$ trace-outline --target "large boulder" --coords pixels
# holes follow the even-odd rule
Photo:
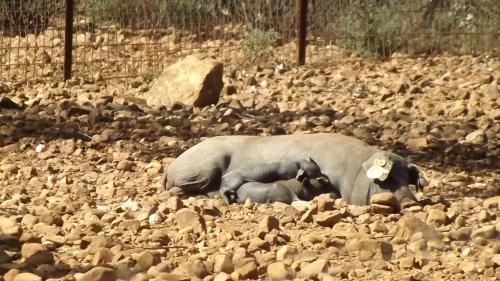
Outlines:
[[[163,105],[170,107],[178,102],[188,105],[193,105],[197,107],[201,107],[217,103],[224,84],[222,79],[223,75],[223,64],[209,57],[204,57],[196,55],[191,55],[166,68],[162,74],[154,81],[146,99],[149,106],[156,106]]]

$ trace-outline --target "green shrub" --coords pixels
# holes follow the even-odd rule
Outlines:
[[[280,34],[272,29],[266,30],[256,29],[252,29],[244,40],[244,57],[248,62],[252,62],[268,60],[273,58],[273,47],[280,38]]]
[[[29,33],[38,33],[46,29],[54,16],[59,15],[64,11],[64,3],[60,1],[48,0],[2,0],[0,3],[0,27],[4,33],[4,35],[25,35]]]
[[[383,6],[374,6],[372,7],[364,7],[357,11],[341,16],[341,23],[338,30],[340,34],[340,45],[348,49],[357,51],[362,55],[366,57],[379,56],[390,56],[392,52],[400,50],[406,46],[406,34],[414,25],[415,19],[406,15],[391,7]]]
[[[328,42],[358,53],[366,57],[387,57],[396,52],[406,53],[411,55],[440,53],[445,51],[453,54],[495,52],[500,56],[500,0],[320,0],[310,1],[308,27],[309,38],[321,37],[324,42]],[[244,44],[245,57],[259,59],[272,55],[271,47],[275,44],[280,34],[284,36],[283,40],[292,40],[296,35],[296,0],[290,0],[93,0],[75,0],[77,4],[76,17],[85,16],[99,25],[105,23],[119,24],[123,27],[144,28],[172,26],[180,30],[186,30],[194,34],[202,35],[199,39],[208,38],[215,25],[227,23],[244,25],[249,32]],[[52,18],[63,19],[65,6],[64,0],[0,0],[0,31],[5,35],[22,35],[43,31],[50,23]]]
[[[498,51],[500,18],[500,0],[481,0],[477,1],[463,0],[417,0],[411,1],[389,0],[367,0],[365,1],[352,1],[342,9],[330,10],[322,13],[330,13],[329,18],[335,19],[327,25],[332,34],[330,39],[336,44],[349,50],[354,51],[365,57],[389,57],[396,51],[412,55],[441,53],[445,51],[454,54],[470,53],[485,51]]]
[[[142,1],[130,0],[83,0],[82,8],[93,21],[117,23],[126,27],[133,26],[137,27],[160,26],[175,25],[180,28],[185,29],[199,29],[203,25],[210,24],[215,16],[220,16],[222,9],[219,1],[201,0],[146,0]]]

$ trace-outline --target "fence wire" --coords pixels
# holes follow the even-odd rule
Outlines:
[[[64,16],[65,7],[63,1],[23,0],[0,0],[0,80],[7,81],[21,81],[30,80],[35,78],[44,79],[51,79],[54,77],[62,77],[64,34]]]
[[[297,0],[75,0],[73,27],[73,75],[92,78],[108,78],[156,75],[166,66],[187,55],[197,53],[212,55],[228,64],[240,64],[244,66],[271,63],[292,63],[296,61],[297,49]],[[500,1],[496,0],[324,0],[309,0],[306,62],[310,64],[326,64],[345,60],[447,54],[500,54]],[[47,80],[63,79],[65,3],[59,0],[0,0],[0,79],[6,81]]]
[[[311,21],[309,27],[313,47],[309,49],[309,63],[316,63],[329,62],[340,58],[371,59],[376,58],[425,56],[441,54],[460,55],[466,54],[477,55],[483,54],[500,55],[500,0],[408,0],[404,1],[394,0],[344,0],[330,1],[312,0],[310,5]]]
[[[91,73],[96,76],[109,77],[124,77],[158,73],[167,65],[186,55],[198,53],[212,55],[225,62],[242,61],[248,62],[253,59],[265,59],[272,54],[272,47],[278,45],[280,41],[286,42],[293,41],[291,32],[293,28],[291,20],[294,16],[295,0],[270,1],[266,4],[262,1],[247,0],[243,1],[202,0],[130,1],[99,1],[97,5],[80,0],[77,9],[74,42],[74,69],[76,73],[85,74]],[[289,60],[293,58],[292,53],[282,52],[280,58]],[[281,12],[284,6],[289,7],[287,15]]]

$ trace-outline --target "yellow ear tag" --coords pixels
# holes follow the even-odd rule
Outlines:
[[[368,170],[367,173],[368,178],[373,179],[377,179],[381,181],[382,181],[386,180],[392,168],[392,162],[384,159],[376,159]]]

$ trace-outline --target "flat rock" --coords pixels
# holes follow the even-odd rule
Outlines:
[[[483,222],[487,222],[491,220],[492,219],[492,215],[487,211],[486,210],[481,210],[478,214],[477,213],[478,221]]]
[[[428,215],[426,221],[427,224],[432,225],[436,227],[442,226],[442,225],[446,224],[447,217],[445,212],[439,209],[431,209],[430,211],[429,209]]]
[[[335,198],[332,198],[330,194],[325,194],[318,196],[313,200],[315,200],[317,205],[318,205],[318,211],[320,211],[320,212],[333,210],[335,207]]]
[[[39,276],[32,273],[24,272],[16,275],[12,281],[42,281],[42,277]]]
[[[472,238],[476,238],[479,237],[485,239],[491,239],[496,237],[497,236],[497,232],[495,226],[493,225],[487,225],[473,231],[471,235]]]
[[[234,268],[234,266],[232,262],[232,257],[231,257],[227,254],[216,254],[214,260],[214,272],[217,273],[224,272],[229,274],[233,272]]]
[[[66,238],[63,236],[57,235],[53,235],[55,236],[46,236],[42,237],[42,243],[45,242],[53,243],[54,244],[60,246],[66,243]]]
[[[358,217],[364,214],[367,214],[370,210],[370,206],[362,206],[350,205],[349,204],[348,209],[349,214],[355,217]]]
[[[5,217],[0,217],[0,235],[5,235],[10,236],[10,235],[14,236],[18,236],[21,232],[21,229],[19,225],[15,220]]]
[[[313,262],[301,265],[300,272],[299,271],[300,276],[307,278],[312,278],[319,275],[321,273],[326,273],[328,269],[329,263],[327,260],[323,259],[319,259]]]
[[[171,263],[173,262],[164,261],[162,262],[149,268],[147,272],[148,275],[153,276],[158,276],[163,273],[173,272],[172,271],[175,266]]]
[[[2,164],[4,165],[0,165],[0,171],[4,172],[2,173],[10,174],[14,175],[17,174],[18,170],[19,170],[18,166],[15,164]]]
[[[193,211],[189,209],[185,208],[180,210],[175,213],[175,219],[178,225],[182,228],[191,227],[195,233],[201,233],[206,232],[206,226],[204,218],[194,211]]]
[[[293,278],[293,275],[291,270],[287,268],[285,264],[281,262],[277,262],[275,263],[271,263],[267,268],[267,276],[270,281],[276,281],[289,280]]]
[[[397,210],[398,209],[400,208],[400,205],[394,194],[390,192],[386,192],[382,193],[375,194],[371,197],[370,202],[372,204],[376,204],[390,206]]]
[[[40,244],[36,243],[24,243],[21,249],[21,254],[27,263],[31,265],[50,264],[54,262],[54,257],[52,253],[46,250],[44,246]]]
[[[326,212],[321,212],[316,215],[313,216],[313,218],[314,222],[321,226],[326,227],[332,227],[342,219],[343,215],[338,211],[324,211]]]
[[[22,272],[18,269],[10,269],[10,270],[6,272],[3,276],[4,280],[7,281],[12,281],[15,277],[17,275]],[[4,263],[2,262],[0,262],[0,263]]]
[[[494,264],[496,264],[496,266],[500,266],[500,254],[496,254],[491,258],[493,259],[491,259]]]
[[[204,272],[202,271],[206,271],[206,268],[198,263],[198,261],[187,261],[179,264],[172,272],[173,273],[179,276],[192,277],[190,278],[198,277],[197,274],[202,273]]]
[[[107,236],[102,235],[98,235],[96,236],[86,236],[80,241],[84,243],[89,243],[87,250],[91,253],[95,253],[98,249],[103,248],[110,247],[114,244],[111,238]]]
[[[99,248],[95,253],[92,262],[92,264],[95,266],[110,263],[113,259],[114,254],[113,253],[110,249],[106,248]]]
[[[298,253],[298,251],[296,247],[289,245],[283,245],[276,253],[276,260],[279,261],[283,261],[289,259],[293,259]]]
[[[489,84],[485,87],[484,92],[485,95],[490,98],[498,98],[500,95],[500,91],[498,87],[499,86],[495,84],[497,83],[492,83],[490,84]]]
[[[386,233],[387,231],[387,224],[385,223],[381,220],[376,220],[376,221],[368,225],[369,228],[371,233]]]
[[[132,259],[136,261],[136,264],[134,268],[135,271],[140,272],[148,270],[153,264],[154,258],[151,252],[146,250],[140,253],[138,253],[132,254]]]
[[[264,250],[269,251],[270,249],[270,244],[269,242],[258,237],[254,237],[256,238],[251,239],[249,244],[248,246],[248,250],[251,252],[259,251],[260,250]]]
[[[300,219],[300,221],[305,223],[309,223],[313,222],[313,214],[317,212],[316,210],[310,209],[308,210],[306,210],[305,213],[303,213]]]
[[[495,208],[500,209],[500,196],[494,196],[496,197],[491,197],[484,200],[483,203],[483,208],[488,209],[493,209]]]
[[[378,214],[387,215],[395,213],[397,209],[391,206],[382,204],[378,204],[372,203],[370,206],[370,211],[375,214]]]
[[[486,138],[485,134],[483,130],[477,130],[469,134],[465,137],[465,142],[474,144],[479,145],[485,144]]]
[[[275,229],[279,231],[280,227],[279,221],[276,217],[272,216],[265,216],[261,222],[259,224],[256,231],[256,236],[257,236],[262,239],[264,239],[265,235]]]
[[[133,161],[127,160],[122,160],[118,162],[116,166],[117,169],[123,171],[133,171],[133,169],[135,165]]]
[[[196,260],[190,264],[190,271],[191,275],[193,275],[199,278],[203,278],[207,276],[209,273],[207,268],[205,264],[200,260]]]
[[[215,276],[213,280],[214,281],[227,281],[234,280],[230,274],[223,272],[221,272],[216,275]]]
[[[256,262],[255,261],[251,261],[238,268],[237,267],[236,272],[244,279],[257,279],[259,275],[258,271],[258,267]]]
[[[394,239],[401,239],[409,241],[411,237],[417,233],[421,234],[422,238],[427,241],[436,240],[442,240],[442,234],[426,224],[426,223],[412,215],[407,214],[400,219],[397,224],[397,230],[395,234]]]
[[[255,260],[249,253],[246,248],[241,247],[237,247],[239,248],[235,249],[233,254],[232,261],[234,265],[235,268],[240,267],[247,263],[251,261],[255,261]]]
[[[477,269],[476,265],[472,262],[465,261],[461,263],[460,262],[459,268],[466,274],[470,274],[477,273],[478,270]]]
[[[407,145],[410,151],[420,151],[428,147],[428,142],[426,138],[413,138],[407,140]]]
[[[451,240],[462,241],[468,241],[471,237],[471,235],[472,231],[470,227],[462,227],[458,229],[454,229],[449,232],[449,237]]]
[[[27,179],[29,180],[30,179],[38,174],[36,169],[33,167],[24,167],[20,169],[21,174]]]
[[[305,212],[311,208],[311,203],[308,201],[299,200],[292,202],[291,206],[292,206],[297,210],[300,212]]]
[[[407,257],[401,258],[399,261],[399,267],[402,269],[413,269],[415,266],[415,257],[411,256],[409,256]]]
[[[197,279],[193,278],[193,279],[188,276],[181,275],[173,273],[162,273],[155,278],[150,279],[148,280],[155,281],[185,281],[196,280],[200,280],[202,279]]]
[[[46,250],[44,246],[42,244],[36,243],[24,243],[21,249],[21,253],[22,257],[26,259],[31,257],[39,252],[44,251]]]
[[[183,208],[185,208],[185,206],[182,201],[178,196],[173,196],[169,198],[168,197],[166,204],[167,208],[168,208],[173,211],[177,211]]]
[[[348,240],[346,244],[346,250],[352,252],[360,252],[360,259],[368,260],[374,258],[381,258],[385,260],[390,260],[392,256],[393,252],[393,248],[391,244],[385,241],[373,239],[361,239],[359,240],[356,239],[352,240]]]
[[[80,276],[77,280],[78,281],[116,281],[117,279],[117,273],[112,269],[105,267],[95,267]]]

